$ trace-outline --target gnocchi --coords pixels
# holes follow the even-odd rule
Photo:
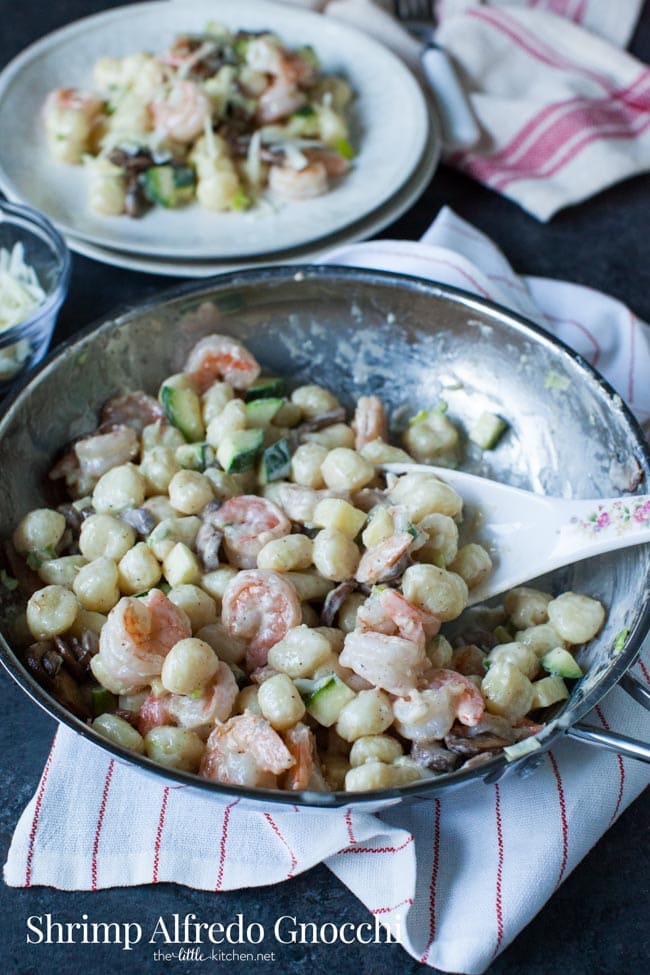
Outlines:
[[[24,514],[12,536],[16,558],[33,568],[42,586],[30,596],[13,632],[25,634],[27,663],[50,688],[53,669],[66,669],[66,686],[80,689],[75,706],[101,735],[160,764],[230,785],[291,790],[400,788],[428,776],[452,772],[493,744],[494,735],[470,731],[485,722],[505,742],[515,742],[539,729],[546,708],[561,704],[571,691],[557,669],[561,658],[569,682],[582,673],[569,657],[573,649],[595,637],[605,622],[605,607],[590,595],[518,587],[505,595],[502,606],[465,613],[471,592],[490,576],[492,559],[463,523],[463,500],[445,481],[423,472],[384,477],[377,466],[407,455],[383,441],[389,425],[378,397],[366,397],[350,425],[336,396],[319,385],[302,385],[289,396],[283,379],[259,377],[260,368],[246,348],[228,335],[203,338],[190,354],[184,370],[163,381],[158,403],[144,393],[133,394],[156,420],[128,438],[127,449],[69,506],[58,511],[42,508]],[[404,440],[415,457],[457,450],[458,431],[441,412],[412,424]],[[118,418],[128,396],[108,404]],[[93,434],[82,442],[93,452]]]

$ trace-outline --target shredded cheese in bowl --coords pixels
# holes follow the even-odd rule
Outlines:
[[[5,248],[0,248],[0,332],[3,332],[29,318],[32,312],[46,300],[46,293],[41,286],[33,267],[25,263],[23,243],[16,243],[10,251]]]

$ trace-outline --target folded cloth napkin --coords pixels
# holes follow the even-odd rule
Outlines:
[[[182,787],[172,787],[120,763],[61,726],[34,797],[20,818],[3,872],[11,886],[47,885],[61,889],[95,890],[107,887],[172,881],[196,888],[218,891],[283,882],[321,861],[358,897],[414,958],[448,972],[481,973],[539,910],[563,880],[648,782],[648,766],[567,740],[559,743],[530,777],[510,776],[498,785],[482,785],[418,804],[391,806],[376,816],[353,808],[322,812],[271,805],[252,808],[238,799],[224,800]],[[389,241],[352,245],[332,254],[331,262],[399,270],[448,282],[525,312],[597,363],[641,417],[650,417],[650,392],[641,380],[650,371],[650,330],[619,303],[594,291],[568,283],[516,276],[504,257],[486,237],[446,209],[420,243]],[[648,737],[648,713],[616,687],[597,708],[589,720],[636,738]],[[634,671],[650,684],[650,641]],[[529,828],[533,809],[536,828]]]
[[[556,211],[585,199],[626,177],[650,170],[650,69],[614,45],[627,43],[637,19],[643,0],[627,0],[623,4],[600,0],[499,0],[481,4],[480,0],[439,0],[435,8],[439,24],[435,39],[453,59],[482,133],[479,142],[469,150],[448,153],[447,161],[512,200],[541,220],[548,220]],[[368,31],[418,71],[420,46],[390,15],[392,0],[287,0],[320,10]]]

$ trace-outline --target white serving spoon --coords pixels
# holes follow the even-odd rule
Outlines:
[[[470,591],[468,606],[478,603],[553,570],[578,561],[618,549],[650,542],[650,495],[631,495],[609,499],[569,500],[536,494],[481,477],[450,469],[409,463],[381,464],[381,469],[387,473],[402,474],[417,472],[432,474],[444,481],[463,497],[463,502],[479,509],[481,540],[493,559],[494,568],[484,583]]]

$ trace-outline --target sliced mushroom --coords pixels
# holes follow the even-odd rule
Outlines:
[[[430,741],[425,740],[414,743],[411,750],[411,758],[419,765],[423,767],[439,773],[450,772],[456,769],[459,762],[458,756],[450,751],[442,747],[439,741]]]
[[[327,595],[324,601],[321,613],[321,625],[329,627],[333,626],[337,615],[342,605],[347,597],[358,588],[358,582],[354,579],[348,579],[340,583],[332,590]]]

